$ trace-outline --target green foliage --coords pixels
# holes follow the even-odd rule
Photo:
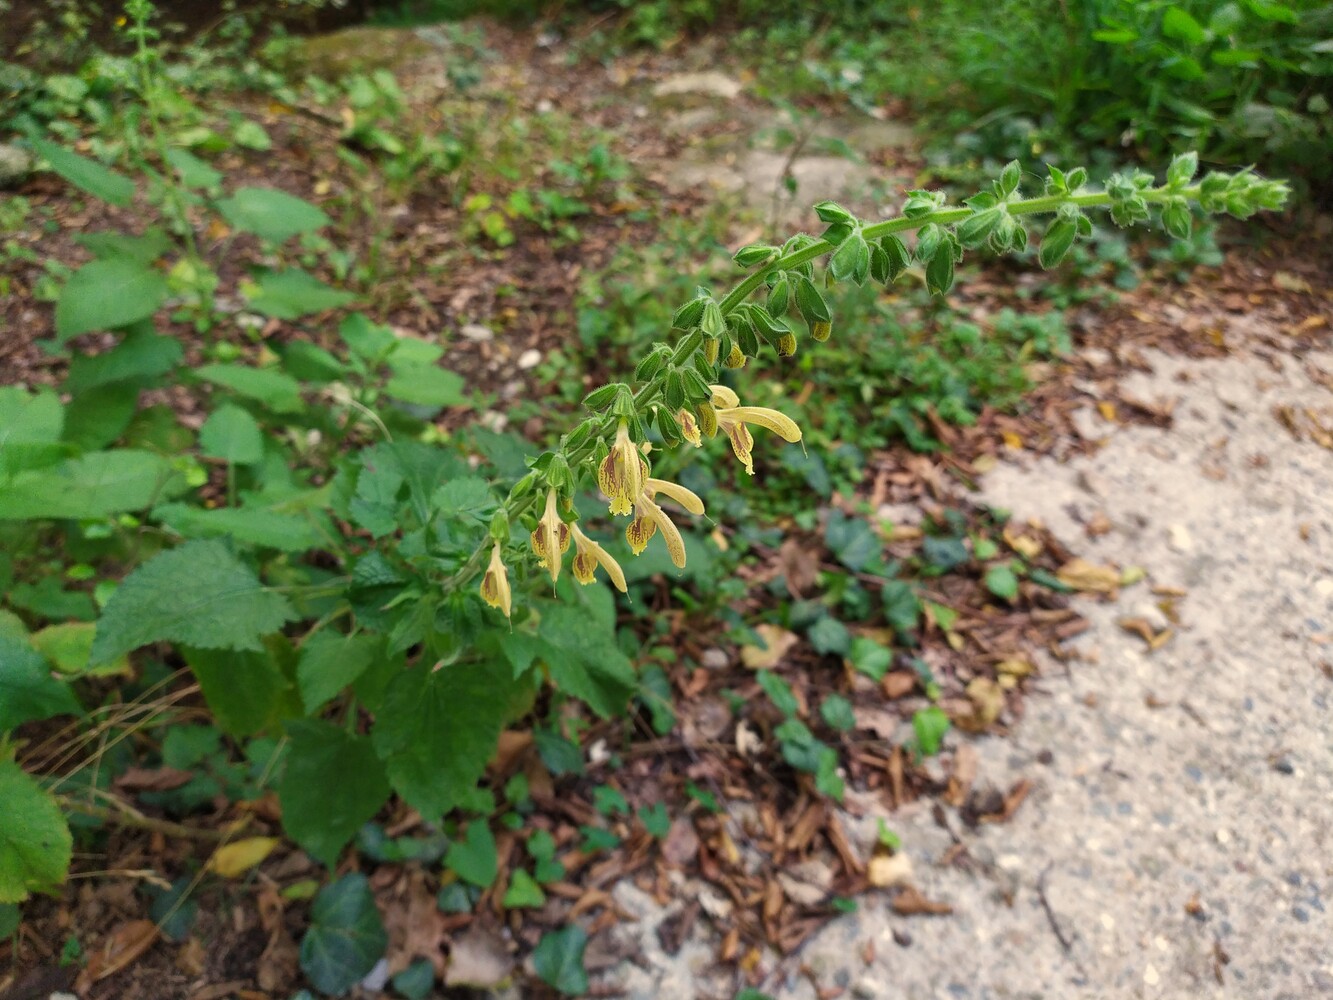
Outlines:
[[[912,723],[916,739],[916,749],[919,755],[931,756],[939,752],[944,737],[951,725],[950,720],[943,710],[934,705],[914,712]]]
[[[40,653],[19,639],[0,634],[0,734],[6,733],[29,721],[38,721],[62,714],[80,715],[82,708],[68,684],[53,677],[49,666]]]
[[[321,889],[312,906],[309,926],[300,946],[300,967],[315,987],[323,993],[335,996],[344,995],[372,969],[387,947],[388,939],[366,877],[360,874],[348,874]]]
[[[58,803],[11,759],[0,757],[0,799],[6,806],[0,813],[0,904],[22,903],[33,892],[53,893],[62,884],[71,859],[72,839]]]
[[[533,963],[539,977],[550,986],[566,996],[579,996],[588,992],[589,984],[584,965],[584,954],[588,941],[586,933],[576,925],[570,925],[560,930],[547,932],[542,938],[532,956]]]

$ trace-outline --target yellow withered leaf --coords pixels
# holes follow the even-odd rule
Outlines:
[[[1081,558],[1075,558],[1060,567],[1056,575],[1061,582],[1073,589],[1086,592],[1109,593],[1115,592],[1121,584],[1121,572],[1112,567],[1095,565]]]
[[[236,878],[262,862],[280,842],[279,838],[267,837],[252,837],[226,844],[217,849],[208,862],[207,869],[223,878]]]

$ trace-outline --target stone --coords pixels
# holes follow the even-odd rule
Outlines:
[[[529,370],[536,367],[542,361],[542,353],[534,347],[523,352],[519,357],[517,361],[517,365],[520,370]]]
[[[490,328],[480,324],[470,323],[462,326],[459,331],[460,335],[465,339],[475,343],[484,343],[493,341],[495,336],[494,331]]]
[[[653,97],[662,98],[683,95],[703,95],[732,100],[739,96],[744,88],[740,82],[718,70],[676,74],[666,78],[653,87]]]
[[[33,161],[29,153],[16,145],[5,143],[0,143],[0,190],[16,186],[26,179],[32,169]]]

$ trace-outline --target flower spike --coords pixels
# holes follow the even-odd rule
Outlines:
[[[614,443],[598,470],[598,486],[610,501],[610,513],[614,515],[626,515],[632,512],[634,500],[641,490],[644,474],[642,470],[643,462],[640,452],[630,437],[626,421],[621,419]]]
[[[617,561],[599,544],[586,536],[576,523],[571,525],[576,552],[572,565],[572,571],[578,583],[586,585],[594,581],[596,569],[600,565],[606,572],[614,586],[623,593],[627,593],[627,587],[623,571]]]
[[[490,562],[482,581],[480,589],[482,598],[491,606],[500,609],[508,618],[511,614],[511,590],[507,575],[507,570],[501,556],[501,544],[497,540],[493,545]]]
[[[541,566],[548,571],[551,576],[553,583],[557,582],[560,573],[563,553],[568,550],[570,542],[570,526],[561,519],[557,506],[557,494],[554,488],[548,490],[545,511],[536,528],[531,534],[531,546]]]

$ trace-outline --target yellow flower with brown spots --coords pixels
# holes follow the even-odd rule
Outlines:
[[[598,486],[610,501],[610,513],[614,515],[627,515],[631,513],[635,499],[641,491],[643,478],[643,460],[638,448],[630,437],[626,421],[621,420],[616,437],[607,456],[598,468]]]
[[[626,530],[626,538],[635,555],[641,554],[651,539],[660,528],[673,564],[682,569],[686,562],[685,546],[680,532],[667,514],[655,501],[654,497],[660,492],[691,513],[700,516],[704,514],[704,506],[700,498],[690,490],[677,484],[648,477],[644,479],[643,489],[635,501],[634,508],[635,518]]]
[[[754,474],[752,454],[753,438],[748,425],[761,426],[777,434],[790,443],[800,442],[803,433],[795,422],[777,410],[756,406],[742,406],[736,393],[726,386],[714,385],[712,401],[718,429],[728,436],[735,454],[750,475]]]
[[[571,532],[569,525],[559,516],[557,492],[553,488],[548,490],[545,509],[536,529],[531,534],[531,546],[541,566],[549,572],[553,582],[557,582],[560,573],[563,555],[569,548]]]
[[[583,585],[592,584],[598,566],[604,569],[614,586],[624,594],[628,591],[623,571],[617,561],[599,544],[586,536],[576,523],[571,526],[576,553],[571,567],[576,581]]]

